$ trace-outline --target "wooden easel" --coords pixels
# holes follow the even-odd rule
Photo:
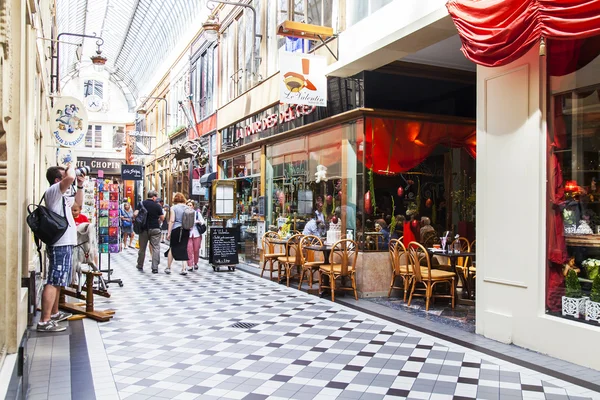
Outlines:
[[[66,287],[61,290],[59,302],[59,308],[73,313],[86,315],[85,316],[100,322],[105,322],[112,318],[115,311],[111,310],[101,311],[94,310],[94,293],[99,291],[93,289],[93,281],[95,276],[101,276],[103,272],[95,271],[82,272],[86,275],[85,296],[83,293],[79,293],[74,289],[70,287]],[[77,298],[86,301],[85,308],[81,305],[76,303],[70,303],[66,302],[66,296]],[[104,297],[110,297],[109,292],[102,292],[98,294]]]

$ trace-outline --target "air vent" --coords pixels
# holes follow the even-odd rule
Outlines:
[[[235,328],[244,329],[250,329],[258,325],[259,324],[253,323],[238,322],[234,324],[229,327]]]

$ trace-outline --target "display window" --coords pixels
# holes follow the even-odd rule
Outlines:
[[[568,41],[549,41],[547,61],[548,83],[547,189],[547,264],[546,311],[552,315],[597,325],[600,320],[600,203],[600,102],[600,77],[597,72],[600,68],[600,36],[587,39]]]

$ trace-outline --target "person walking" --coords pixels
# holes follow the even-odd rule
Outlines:
[[[70,286],[71,281],[73,248],[77,243],[77,231],[71,208],[76,204],[80,207],[83,203],[83,189],[84,175],[77,176],[72,165],[66,168],[54,166],[47,169],[46,176],[49,186],[44,195],[45,203],[48,209],[66,218],[68,223],[68,228],[60,239],[52,245],[47,247],[48,265],[47,280],[42,293],[41,316],[37,326],[37,332],[58,332],[65,331],[66,327],[57,324],[73,315],[58,310],[61,287]],[[77,183],[77,191],[74,197],[64,195],[76,179]]]
[[[120,210],[121,227],[122,237],[122,248],[126,249],[127,247],[134,249],[133,242],[134,237],[133,224],[133,216],[134,212],[130,204],[128,202],[123,204],[122,208]],[[129,247],[127,244],[127,240],[129,237]]]
[[[155,190],[149,190],[147,199],[139,203],[134,214],[134,220],[143,206],[147,211],[146,226],[143,227],[139,235],[139,248],[136,268],[142,272],[147,247],[149,242],[151,247],[151,267],[152,273],[158,273],[158,266],[160,262],[160,225],[164,219],[162,208],[156,201],[158,195]]]
[[[205,223],[202,213],[199,208],[199,205],[195,206],[194,201],[188,200],[187,206],[195,210],[195,220],[194,227],[190,231],[187,250],[188,254],[188,271],[197,270],[198,266],[199,254],[202,241],[202,236],[199,230],[199,225],[204,225]]]
[[[182,228],[182,224],[184,211],[187,209],[185,196],[181,193],[177,191],[174,195],[170,212],[170,217],[167,238],[170,242],[170,247],[168,257],[168,266],[164,273],[170,274],[173,260],[182,261],[180,275],[187,275],[186,267],[186,263],[188,260],[188,254],[187,250],[190,231]]]

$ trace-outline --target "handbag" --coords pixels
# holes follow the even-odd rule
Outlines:
[[[204,223],[196,223],[196,227],[200,235],[204,234],[206,231],[206,224]],[[196,212],[197,214],[197,211]]]
[[[132,225],[132,221],[122,220],[121,219],[121,223],[122,227],[127,228],[131,227]],[[125,211],[121,209],[120,212],[121,216],[124,217],[132,219],[132,217],[131,217],[125,213]]]

